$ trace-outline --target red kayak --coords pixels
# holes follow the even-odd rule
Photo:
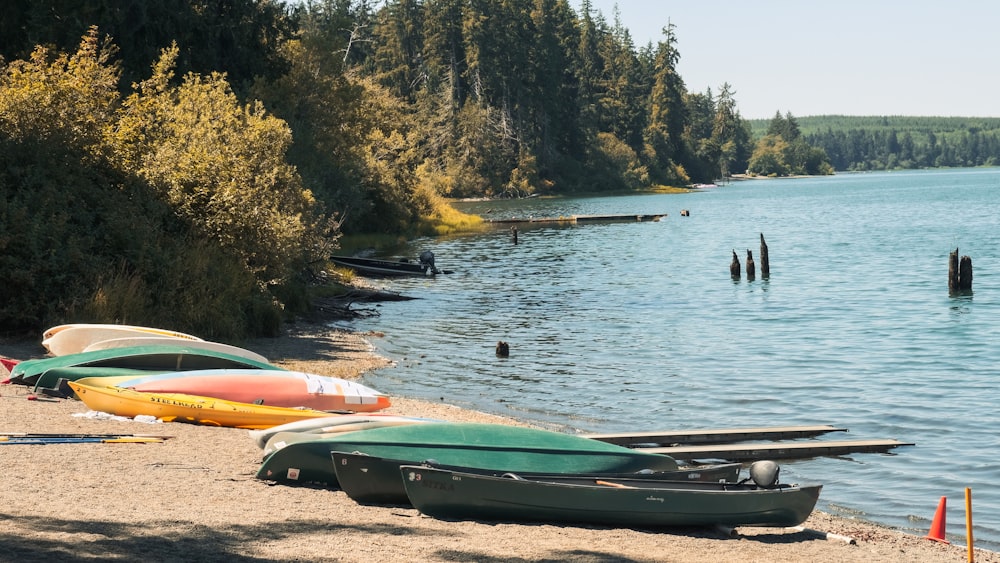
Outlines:
[[[177,393],[222,399],[228,401],[286,407],[303,407],[325,411],[373,412],[390,407],[389,396],[354,381],[295,371],[220,369],[164,373],[115,382],[116,386],[151,393]]]

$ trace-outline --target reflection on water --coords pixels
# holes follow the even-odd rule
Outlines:
[[[966,486],[975,489],[977,545],[1000,550],[1000,492],[993,485],[1000,432],[995,381],[1000,360],[1000,266],[1000,171],[993,169],[846,175],[828,178],[747,182],[691,194],[469,203],[495,216],[669,213],[661,222],[572,225],[519,225],[518,245],[512,243],[508,224],[483,234],[416,241],[401,255],[430,249],[450,275],[387,281],[389,287],[420,299],[379,305],[377,317],[356,322],[353,328],[385,332],[374,344],[398,365],[372,374],[367,383],[389,393],[450,402],[572,430],[611,431],[833,423],[851,430],[837,439],[893,438],[918,444],[891,455],[862,454],[850,459],[818,459],[785,464],[784,479],[824,482],[821,508],[875,520],[925,535],[941,495],[961,499]],[[975,295],[948,296],[948,254],[957,247],[973,258]],[[733,281],[728,272],[733,250],[744,263],[748,248],[757,260],[758,279]],[[760,279],[759,235],[764,234],[769,250],[771,278]],[[496,358],[494,347],[499,339],[510,343],[510,358]],[[963,519],[962,502],[951,502],[952,521]]]

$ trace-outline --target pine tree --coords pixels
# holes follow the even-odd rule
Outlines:
[[[657,174],[662,181],[677,181],[685,183],[688,179],[684,171],[675,167],[682,159],[683,141],[682,137],[687,120],[684,107],[685,84],[676,70],[680,55],[676,47],[677,40],[674,30],[674,26],[671,22],[663,31],[666,38],[658,43],[654,65],[654,81],[650,99],[649,123],[646,130],[646,140],[653,152],[653,172]]]

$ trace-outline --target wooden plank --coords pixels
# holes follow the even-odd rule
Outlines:
[[[660,220],[665,214],[655,214],[649,215],[640,214],[636,215],[588,215],[574,216],[576,223],[603,222],[646,222],[650,221],[655,222]]]
[[[643,451],[668,455],[680,460],[721,459],[731,461],[749,461],[761,459],[804,459],[816,457],[845,455],[853,453],[886,453],[891,449],[903,446],[912,446],[916,444],[892,440],[821,441],[820,440],[795,442],[726,444],[714,445],[693,445],[647,448],[642,448]]]
[[[610,443],[632,447],[641,444],[659,445],[682,444],[713,444],[752,440],[782,440],[813,437],[830,432],[847,432],[846,428],[836,427],[829,425],[742,428],[676,430],[621,433],[584,434],[584,437]]]

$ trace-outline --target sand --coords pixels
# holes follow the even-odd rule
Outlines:
[[[21,562],[98,560],[204,562],[275,561],[476,561],[492,563],[538,561],[631,562],[753,561],[824,562],[966,561],[966,546],[945,545],[876,525],[815,512],[800,531],[781,528],[737,528],[734,533],[708,528],[650,530],[609,527],[435,520],[409,508],[358,505],[340,491],[270,484],[254,478],[262,457],[245,430],[167,423],[151,424],[93,418],[84,404],[74,400],[32,400],[30,389],[12,384],[0,386],[0,432],[153,434],[172,436],[162,443],[13,445],[0,446],[4,478],[0,483],[0,560]],[[388,363],[373,353],[366,335],[297,325],[283,338],[254,341],[245,345],[287,368],[349,378]],[[453,420],[524,424],[514,420],[440,404],[394,397],[393,413]],[[45,352],[35,343],[0,339],[0,355],[16,358],[39,357]],[[976,550],[976,562],[1000,563],[1000,553]],[[828,537],[827,533],[853,538],[854,544]],[[964,528],[964,522],[951,524],[955,533]]]

